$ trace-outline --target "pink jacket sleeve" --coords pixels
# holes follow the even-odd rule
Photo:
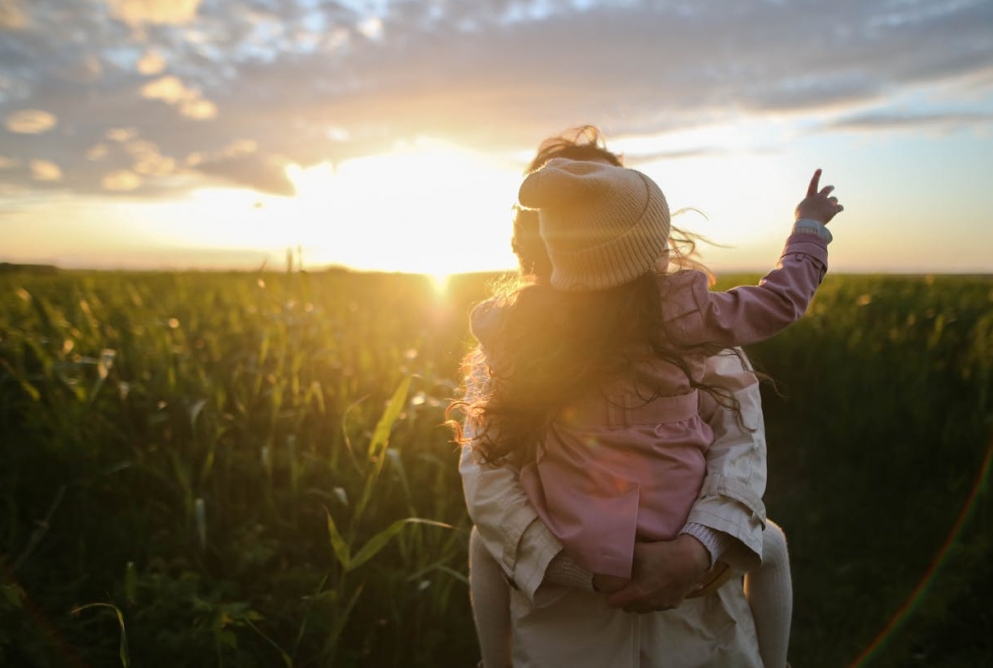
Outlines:
[[[815,234],[801,232],[790,235],[777,266],[760,280],[758,285],[737,287],[725,292],[713,292],[708,289],[706,276],[700,272],[681,272],[665,278],[671,284],[663,290],[664,316],[671,333],[681,343],[691,344],[710,343],[724,348],[746,345],[770,338],[801,318],[805,312],[827,270],[827,240]]]

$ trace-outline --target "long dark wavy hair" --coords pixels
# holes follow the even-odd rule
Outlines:
[[[551,264],[538,232],[537,212],[519,208],[515,215],[513,246],[522,267],[522,277],[513,283],[501,285],[495,298],[504,312],[487,357],[477,346],[462,362],[467,387],[463,399],[452,403],[448,410],[461,412],[476,426],[470,438],[464,435],[457,420],[449,420],[459,443],[470,446],[482,462],[493,465],[511,464],[519,466],[532,461],[549,425],[562,408],[603,383],[630,374],[638,360],[649,353],[683,371],[690,385],[709,394],[720,406],[732,410],[741,422],[740,405],[733,393],[723,387],[705,384],[693,375],[686,359],[691,355],[713,355],[724,348],[701,341],[689,346],[677,344],[670,336],[662,319],[665,281],[650,272],[629,283],[606,290],[571,292],[556,290],[550,286]],[[622,158],[604,148],[602,135],[593,126],[585,126],[543,142],[527,171],[535,170],[553,157],[603,161],[620,166]],[[667,271],[690,269],[707,271],[694,257],[700,237],[672,228]],[[666,392],[656,387],[646,401]]]

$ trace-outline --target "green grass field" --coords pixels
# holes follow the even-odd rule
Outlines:
[[[470,666],[477,659],[465,580],[468,521],[443,408],[457,390],[457,364],[467,344],[467,308],[486,295],[488,276],[454,277],[442,295],[420,276],[326,273],[208,274],[0,273],[0,666]],[[759,367],[778,382],[764,387],[770,470],[767,507],[789,537],[795,590],[793,666],[979,666],[993,664],[993,506],[986,477],[993,417],[993,277],[828,277],[805,319],[774,340],[748,350]]]

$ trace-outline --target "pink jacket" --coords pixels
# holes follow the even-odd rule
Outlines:
[[[571,556],[592,572],[630,578],[635,540],[670,540],[682,529],[705,478],[707,452],[714,433],[698,413],[699,396],[679,369],[648,353],[640,361],[631,377],[598,389],[561,411],[550,427],[536,462],[523,468],[519,479],[537,513]],[[743,286],[724,292],[710,292],[705,274],[688,270],[658,278],[665,325],[678,342],[692,343],[707,342],[728,348],[751,344],[773,336],[802,316],[827,270],[827,239],[798,226],[788,240],[778,265],[755,286]],[[485,350],[499,331],[499,307],[489,304],[473,313],[473,330]],[[702,355],[687,360],[696,379],[703,378],[706,358]],[[661,390],[663,396],[644,401]]]

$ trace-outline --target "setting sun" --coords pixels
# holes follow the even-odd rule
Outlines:
[[[287,167],[287,174],[297,190],[296,197],[285,203],[286,214],[296,220],[295,230],[310,264],[342,263],[354,268],[413,272],[441,275],[515,264],[509,246],[511,208],[520,176],[513,166],[443,144],[424,141],[389,153],[348,161],[336,166],[326,162],[309,168]]]

